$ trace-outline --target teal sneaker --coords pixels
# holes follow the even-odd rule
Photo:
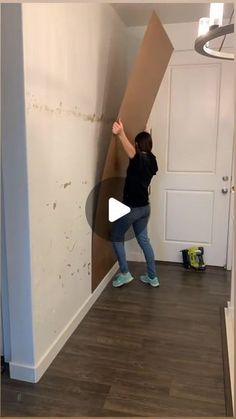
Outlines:
[[[146,284],[150,284],[153,287],[158,287],[160,285],[159,281],[157,277],[153,278],[153,279],[148,276],[148,274],[144,274],[146,275],[141,275],[140,278],[141,281]]]
[[[117,279],[113,280],[112,285],[115,287],[119,287],[126,284],[130,282],[134,279],[130,273],[129,271],[128,273],[124,274],[120,274],[115,278]]]

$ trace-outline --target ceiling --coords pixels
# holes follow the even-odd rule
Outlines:
[[[209,9],[210,3],[139,3],[112,3],[111,5],[116,11],[126,26],[141,26],[146,25],[153,11],[155,11],[163,24],[174,23],[192,22],[197,21],[202,17],[209,17]],[[233,4],[228,3],[224,5],[224,18],[229,19],[233,9]]]

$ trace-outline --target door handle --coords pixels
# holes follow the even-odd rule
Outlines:
[[[223,186],[222,190],[221,190],[223,194],[227,194],[228,192],[228,188],[224,187]]]

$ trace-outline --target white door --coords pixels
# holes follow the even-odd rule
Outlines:
[[[151,202],[152,212],[149,230],[150,236],[155,252],[157,260],[178,262],[182,260],[180,250],[191,246],[200,245],[204,246],[206,263],[210,265],[224,266],[226,262],[231,169],[233,143],[234,99],[233,63],[204,57],[192,51],[174,52],[153,108],[149,123],[152,128],[152,133],[154,140],[154,152],[157,156],[159,165],[159,171],[156,179],[152,181],[151,196]]]

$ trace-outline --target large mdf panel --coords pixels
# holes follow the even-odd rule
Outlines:
[[[128,83],[118,116],[121,118],[127,135],[132,142],[139,131],[145,130],[146,126],[153,104],[161,83],[173,50],[173,47],[157,15],[153,13],[147,28],[141,47],[139,51],[132,71]],[[93,231],[92,244],[92,289],[94,290],[109,271],[114,264],[116,260],[111,242],[99,236]],[[108,179],[114,177],[120,178],[125,177],[128,160],[117,138],[112,137],[108,151],[103,173],[102,180]],[[117,184],[106,182],[101,187],[98,195],[96,211],[94,219],[95,227],[92,231],[96,230],[96,225],[100,225],[104,232],[109,229],[109,223],[104,214],[107,214],[107,199],[110,195],[122,199],[122,182],[117,181]]]

